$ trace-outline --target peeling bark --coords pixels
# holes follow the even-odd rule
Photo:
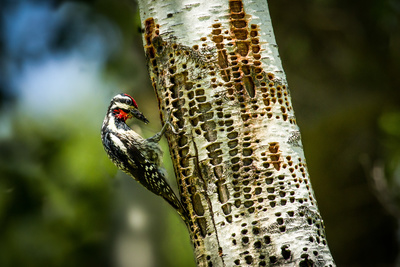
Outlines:
[[[262,0],[249,1],[235,0],[226,1],[185,0],[177,1],[163,0],[141,1],[139,3],[144,32],[144,47],[148,62],[151,81],[157,95],[159,107],[163,114],[172,109],[172,121],[179,133],[167,135],[182,200],[190,214],[191,222],[188,226],[198,266],[234,266],[245,265],[258,266],[287,265],[310,266],[335,266],[327,244],[323,223],[311,185],[300,137],[284,72],[281,64],[266,2]]]

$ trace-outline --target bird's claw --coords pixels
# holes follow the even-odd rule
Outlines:
[[[167,114],[167,118],[165,124],[170,126],[171,130],[174,134],[178,134],[178,133],[175,128],[171,122],[171,119],[172,109],[170,109]]]

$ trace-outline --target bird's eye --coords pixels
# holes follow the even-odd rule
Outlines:
[[[129,105],[132,105],[132,102],[130,98],[129,98],[125,100],[125,103]]]

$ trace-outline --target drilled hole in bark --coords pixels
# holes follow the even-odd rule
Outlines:
[[[239,200],[235,200],[234,204],[236,208],[239,208],[241,204],[241,200],[237,199]]]
[[[226,215],[229,215],[231,212],[231,206],[230,204],[226,204],[222,206],[223,213]]]
[[[238,145],[238,141],[237,140],[233,140],[228,142],[228,147],[230,148],[234,148]]]
[[[249,265],[253,263],[253,257],[249,255],[248,256],[244,256],[246,257],[244,258],[247,264],[249,264]]]
[[[197,218],[196,221],[200,229],[200,232],[203,237],[205,237],[207,232],[206,228],[207,230],[206,219],[204,218]]]
[[[180,161],[180,165],[182,168],[186,168],[189,166],[189,162],[188,159],[184,158],[183,157]]]
[[[243,164],[244,166],[248,166],[252,164],[253,160],[254,159],[249,158],[245,158],[244,160],[243,158]]]
[[[281,247],[281,252],[282,256],[285,260],[289,259],[291,255],[291,251],[289,250],[287,245],[285,245]]]
[[[225,124],[226,126],[230,126],[233,125],[233,120],[225,120]]]
[[[232,166],[232,171],[236,172],[239,171],[240,167],[240,165],[238,164],[236,164]]]
[[[178,139],[178,146],[181,147],[185,146],[188,142],[188,138],[187,137],[182,135],[182,137],[181,135]]]
[[[199,111],[203,113],[208,111],[211,110],[212,107],[210,103],[203,103],[198,105],[199,109]]]
[[[237,138],[238,134],[237,132],[232,132],[227,135],[227,136],[229,139],[233,139]]]
[[[201,198],[199,194],[197,194],[197,193],[193,195],[192,198],[193,207],[195,212],[198,216],[203,216],[204,214],[204,208],[201,202]]]
[[[252,201],[246,201],[245,203],[244,201],[244,206],[247,208],[251,207],[252,205],[253,207],[254,202]]]

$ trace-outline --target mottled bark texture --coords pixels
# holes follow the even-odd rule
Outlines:
[[[311,185],[301,142],[300,133],[296,121],[285,76],[280,61],[266,1],[226,0],[139,0],[144,33],[144,47],[148,62],[150,76],[164,119],[167,111],[172,109],[172,122],[179,134],[167,134],[169,144],[183,204],[190,213],[191,222],[188,226],[198,266],[335,266],[327,244],[323,223]]]

